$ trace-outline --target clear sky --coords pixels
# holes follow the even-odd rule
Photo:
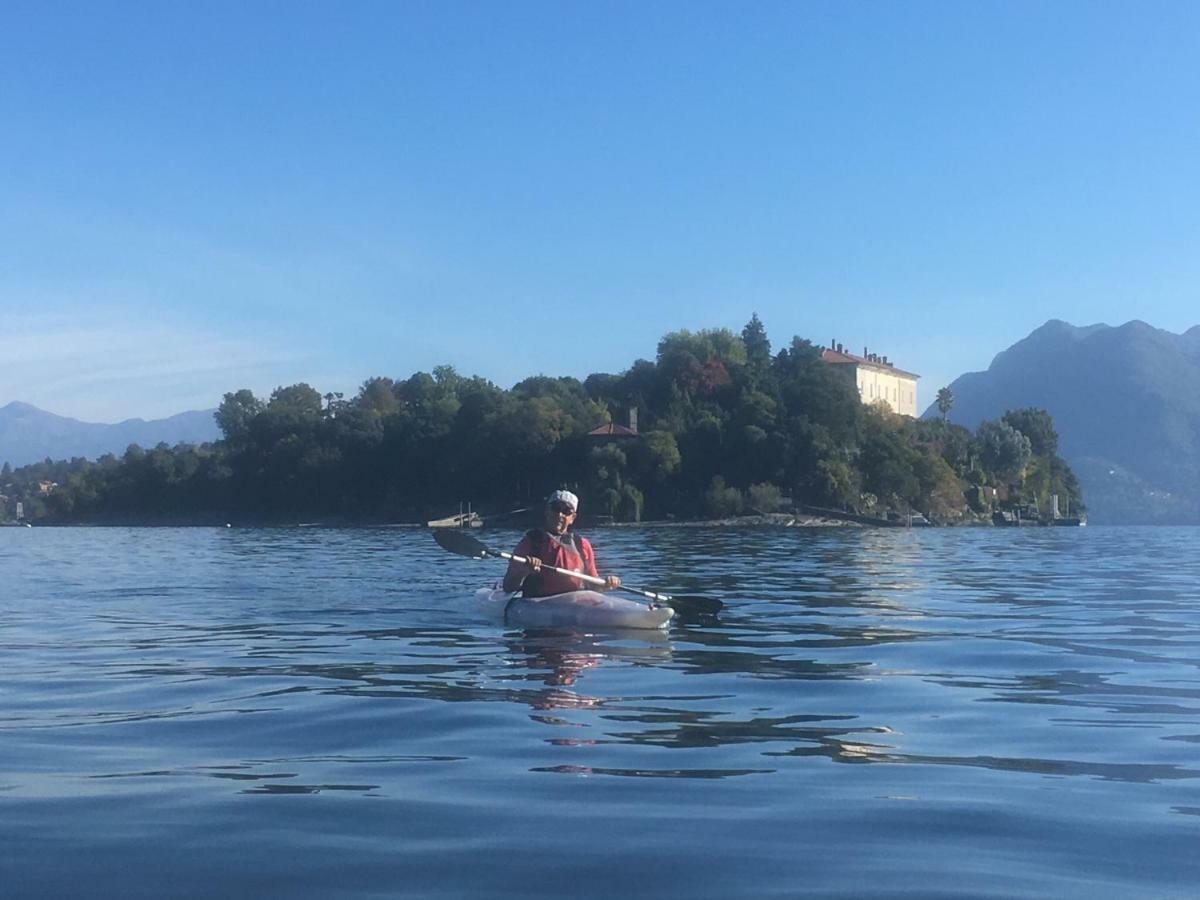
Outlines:
[[[1079,325],[1137,318],[1176,332],[1200,323],[1200,7],[1195,2],[513,2],[32,2],[0,0],[0,406],[15,399],[95,422],[217,406],[223,393],[247,386],[260,395],[298,381],[351,395],[368,376],[404,377],[445,362],[508,387],[525,375],[621,372],[671,330],[742,326],[757,311],[777,349],[795,335],[881,353],[919,375],[922,409],[940,388],[1054,317]]]

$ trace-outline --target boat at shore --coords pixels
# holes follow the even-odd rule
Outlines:
[[[469,511],[465,513],[460,511],[458,514],[434,520],[428,520],[424,525],[429,528],[475,528],[482,527],[484,522],[478,513]]]
[[[1085,516],[1055,516],[1050,518],[1039,516],[1036,512],[1024,511],[1018,508],[1011,510],[996,510],[992,516],[992,524],[999,527],[1055,526],[1064,527],[1079,527],[1086,526],[1087,520]]]

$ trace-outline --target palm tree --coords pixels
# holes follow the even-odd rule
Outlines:
[[[947,418],[948,414],[952,407],[954,402],[954,395],[949,387],[943,387],[937,392],[936,404],[938,409],[941,414],[944,422]]]

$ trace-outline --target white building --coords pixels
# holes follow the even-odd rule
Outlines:
[[[822,348],[821,359],[843,372],[855,383],[863,403],[884,402],[893,412],[913,417],[917,416],[917,381],[920,376],[897,368],[885,357],[870,353],[866,347],[861,357],[847,352],[842,345],[834,342],[831,348]]]

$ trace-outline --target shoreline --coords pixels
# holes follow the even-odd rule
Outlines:
[[[687,520],[650,520],[639,522],[616,522],[586,525],[588,527],[637,528],[641,527],[654,528],[754,527],[775,527],[780,528],[803,527],[849,527],[854,528],[871,527],[863,523],[829,517],[800,513],[774,513],[713,519]]]
[[[577,524],[581,529],[614,528],[868,528],[993,527],[990,521],[974,520],[945,525],[907,525],[901,521],[884,520],[831,510],[802,509],[786,513],[763,513],[708,519],[664,519],[623,522],[607,521],[605,517],[585,517]],[[147,528],[336,529],[406,529],[435,530],[439,527],[458,527],[454,526],[430,526],[425,522],[329,520],[323,521],[225,521],[218,517],[207,521],[84,521],[68,522],[42,521],[30,524],[34,527],[49,528],[93,527],[100,528]],[[514,520],[487,521],[485,516],[481,525],[468,530],[522,530],[532,523]],[[0,527],[19,524],[4,522]]]
[[[579,523],[581,527],[590,530],[600,528],[634,529],[639,528],[705,528],[709,527],[740,528],[843,527],[862,528],[875,526],[871,524],[804,514],[765,514],[712,519],[682,520],[648,520],[637,522],[610,522],[596,521]],[[438,526],[431,527],[422,522],[353,522],[349,521],[309,522],[115,522],[41,522],[28,527],[53,528],[153,528],[274,529],[387,529],[438,530]],[[484,524],[467,531],[521,530],[528,526],[505,523]],[[1,527],[11,523],[0,523]]]

